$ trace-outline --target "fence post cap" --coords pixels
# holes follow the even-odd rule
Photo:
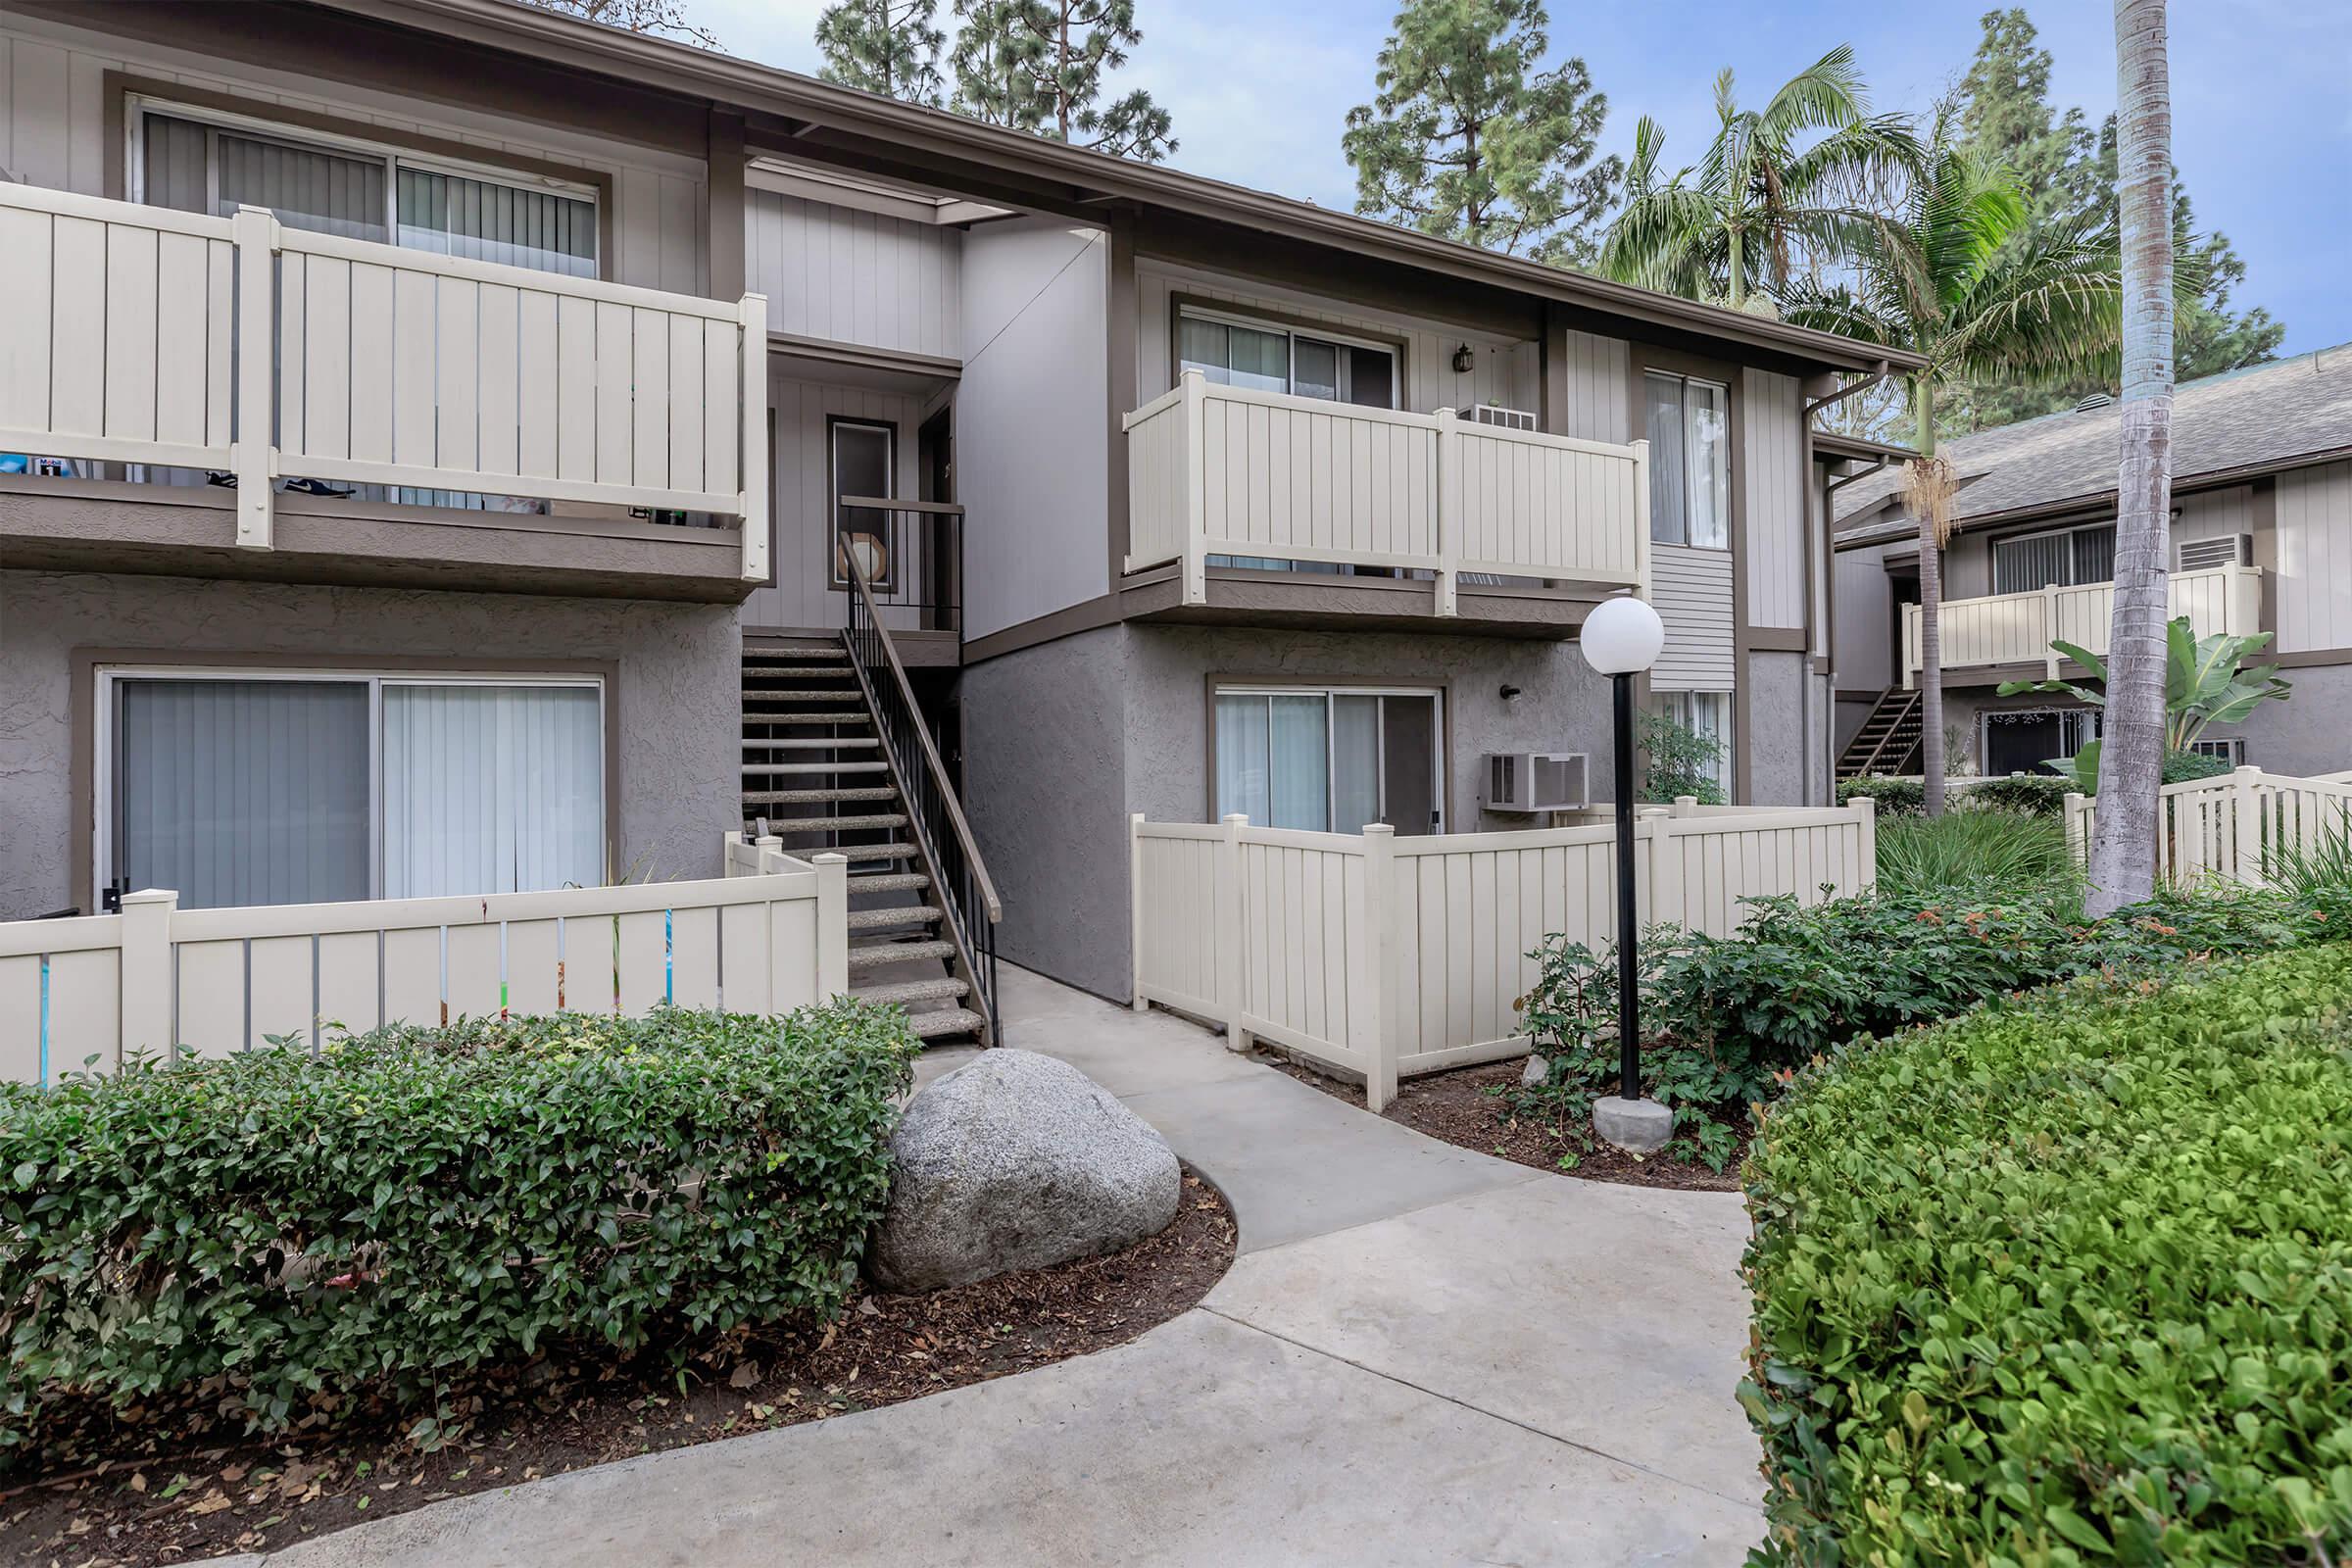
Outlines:
[[[1395,830],[1393,824],[1377,822],[1363,824],[1361,834],[1368,838],[1376,835],[1383,838],[1394,838]]]
[[[1860,816],[1869,817],[1875,815],[1877,802],[1874,797],[1867,794],[1857,794],[1846,804]]]
[[[1247,813],[1234,812],[1226,814],[1220,818],[1221,822],[1227,825],[1235,825],[1246,827],[1250,824],[1250,819]]]
[[[122,894],[121,902],[123,906],[139,905],[176,905],[178,897],[176,890],[161,890],[152,888]]]
[[[811,858],[811,863],[820,866],[839,864],[844,866],[848,865],[848,858],[836,852],[828,851],[815,854]]]

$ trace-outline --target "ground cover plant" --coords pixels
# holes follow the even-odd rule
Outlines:
[[[0,1379],[0,1466],[31,1467],[79,1425],[197,1396],[257,1432],[319,1423],[363,1396],[415,1410],[414,1440],[428,1447],[448,1434],[445,1394],[456,1379],[561,1340],[600,1344],[625,1355],[686,1336],[839,1309],[855,1278],[865,1232],[888,1200],[888,1141],[916,1047],[900,1012],[844,1004],[774,1019],[662,1008],[640,1021],[576,1015],[383,1031],[331,1044],[317,1057],[292,1046],[0,1092],[0,1310],[10,1360]]]
[[[2171,982],[2093,976],[2002,1002],[1942,1025],[1861,1041],[1804,1067],[1763,1120],[1745,1174],[1756,1230],[1745,1260],[1755,1299],[1751,1375],[1740,1395],[1767,1449],[1769,1535],[1756,1564],[2345,1562],[2352,1543],[2352,945],[2337,941],[2186,969]]]

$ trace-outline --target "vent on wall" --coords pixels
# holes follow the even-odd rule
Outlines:
[[[2177,570],[2184,573],[2232,566],[2252,565],[2252,537],[2246,533],[2196,540],[2181,541],[2177,547]]]
[[[1495,405],[1478,405],[1463,410],[1461,416],[1473,422],[1534,433],[1538,427],[1538,416],[1532,412],[1510,409]]]
[[[1488,754],[1482,804],[1489,811],[1522,813],[1582,809],[1588,804],[1587,754],[1561,753]]]
[[[2075,412],[2082,413],[2090,412],[2111,407],[2116,402],[2112,395],[2104,391],[2099,391],[2088,394],[2079,401],[2075,408]]]

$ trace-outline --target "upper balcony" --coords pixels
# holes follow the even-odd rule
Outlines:
[[[2051,645],[2065,640],[2102,659],[2109,653],[2115,584],[2105,581],[1944,602],[1939,619],[1941,665],[1948,679],[1963,675],[1974,684],[2028,676],[2037,671],[2050,680],[2059,677],[2062,661]],[[2249,635],[2262,630],[2262,575],[2258,568],[2233,565],[2170,575],[2170,615],[2188,617],[2197,635]],[[1913,687],[1922,665],[1922,609],[1912,604],[1903,609],[1903,686]]]
[[[764,303],[758,295],[723,303],[296,229],[254,207],[220,218],[3,183],[0,190],[0,452],[26,460],[0,480],[0,543],[11,565],[740,600],[768,570]]]
[[[1648,568],[1648,446],[1577,440],[1458,417],[1452,410],[1414,414],[1215,384],[1189,368],[1176,388],[1126,416],[1130,493],[1129,576],[1170,564],[1167,614],[1195,618],[1347,618],[1350,623],[1425,617],[1470,629],[1565,636],[1582,620],[1582,610],[1607,590],[1645,585]]]

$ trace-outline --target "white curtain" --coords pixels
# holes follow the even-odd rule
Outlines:
[[[368,688],[365,682],[174,679],[122,679],[115,684],[113,875],[129,878],[130,888],[176,890],[182,908],[363,900],[368,894]]]
[[[1688,480],[1690,488],[1690,544],[1715,548],[1728,547],[1729,495],[1728,457],[1728,393],[1725,388],[1700,381],[1687,381],[1686,423],[1689,438]]]
[[[1645,415],[1644,432],[1650,451],[1651,527],[1653,541],[1675,544],[1687,543],[1686,464],[1687,460],[1680,379],[1645,373],[1643,380]]]
[[[1215,709],[1218,815],[1245,813],[1254,825],[1266,825],[1269,821],[1267,778],[1268,700],[1265,696],[1219,695]]]
[[[1366,823],[1381,820],[1381,697],[1334,694],[1331,716],[1333,831],[1357,834]]]
[[[1328,713],[1324,695],[1277,696],[1271,699],[1269,788],[1270,825],[1281,828],[1320,831],[1328,828]]]
[[[569,885],[600,886],[605,872],[604,793],[601,694],[594,686],[386,684],[383,689],[383,896],[394,898],[541,890]]]

